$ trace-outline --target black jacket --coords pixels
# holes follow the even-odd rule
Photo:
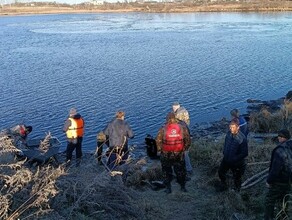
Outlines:
[[[241,132],[240,131],[235,135],[234,135],[229,131],[226,135],[225,140],[223,153],[224,155],[223,160],[231,165],[238,165],[244,162],[244,160],[248,155],[248,150],[247,141],[245,135]]]
[[[290,163],[292,162],[287,161],[290,156],[291,159],[292,155],[292,140],[290,140],[280,144],[272,151],[271,160],[269,171],[269,174],[267,178],[267,183],[271,184],[276,183],[289,183],[289,173],[287,173],[287,162]],[[289,154],[291,155],[286,155]]]

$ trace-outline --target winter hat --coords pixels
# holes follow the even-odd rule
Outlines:
[[[291,138],[290,132],[286,129],[283,129],[279,131],[278,134],[279,137],[282,137],[288,140],[289,139]]]
[[[174,101],[173,106],[180,106],[180,103],[179,102],[175,102]]]
[[[77,110],[75,108],[71,108],[69,112],[70,115],[76,115],[77,114]]]
[[[175,113],[180,107],[180,106],[179,102],[175,102],[172,104],[172,108]]]

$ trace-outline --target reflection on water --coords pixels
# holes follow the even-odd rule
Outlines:
[[[191,124],[219,119],[224,116],[229,118],[229,110],[236,107],[244,111],[246,106],[246,98],[273,99],[284,95],[291,87],[291,66],[290,49],[292,45],[292,13],[200,13],[178,14],[148,14],[130,13],[126,14],[43,15],[33,16],[2,17],[0,21],[0,33],[1,41],[0,48],[1,66],[0,70],[1,100],[1,129],[22,122],[33,125],[34,129],[32,136],[43,136],[49,131],[60,139],[65,147],[65,136],[61,131],[70,107],[75,106],[86,120],[86,135],[84,139],[84,148],[92,151],[95,147],[95,136],[114,115],[116,110],[123,108],[126,112],[126,118],[135,130],[136,137],[131,143],[141,143],[147,133],[155,135],[165,119],[167,112],[171,110],[171,103],[178,100],[189,110],[191,117]]]

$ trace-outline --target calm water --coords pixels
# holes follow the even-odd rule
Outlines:
[[[292,77],[292,13],[202,13],[180,14],[148,14],[130,13],[128,14],[95,14],[0,17],[0,96],[1,100],[0,111],[0,130],[23,122],[34,127],[31,137],[40,137],[49,131],[60,139],[65,149],[65,136],[62,132],[62,127],[70,108],[75,105],[86,121],[86,135],[84,139],[84,149],[89,150],[95,149],[95,134],[105,127],[118,109],[125,109],[126,117],[137,135],[130,144],[142,143],[147,132],[155,136],[173,102],[178,100],[189,110],[191,117],[191,124],[216,120],[229,115],[230,109],[235,107],[245,111],[247,98],[272,99],[284,96],[288,90],[292,89],[291,81]]]

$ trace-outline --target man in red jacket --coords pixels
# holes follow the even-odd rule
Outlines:
[[[160,157],[164,182],[166,186],[166,192],[167,194],[171,193],[171,182],[173,177],[172,172],[172,167],[177,177],[177,181],[180,185],[183,192],[187,192],[185,187],[186,179],[186,172],[184,156],[184,151],[188,149],[191,143],[190,135],[186,126],[178,122],[176,118],[174,113],[168,113],[167,117],[167,121],[165,125],[161,127],[156,138],[157,150],[161,153]]]

